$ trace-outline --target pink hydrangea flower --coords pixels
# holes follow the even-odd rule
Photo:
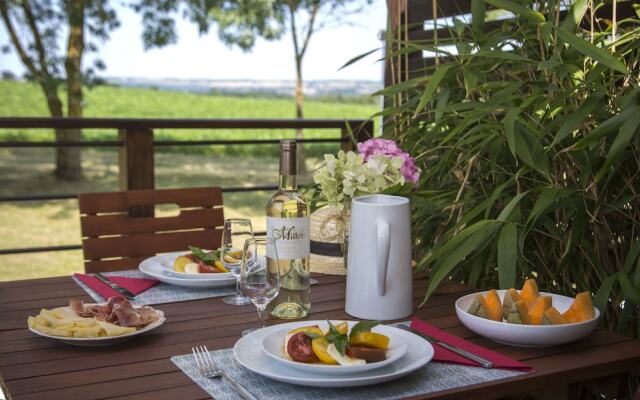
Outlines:
[[[418,181],[420,175],[420,171],[415,164],[415,160],[407,153],[402,151],[393,140],[376,138],[374,139],[370,139],[364,142],[358,143],[358,152],[363,156],[365,161],[375,155],[381,155],[389,157],[400,157],[404,160],[404,164],[400,169],[400,171],[407,181],[414,183]]]

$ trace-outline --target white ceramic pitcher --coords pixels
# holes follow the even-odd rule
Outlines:
[[[346,304],[345,309],[348,314],[362,319],[387,320],[405,318],[413,313],[413,295],[411,259],[411,243],[410,206],[408,198],[377,194],[352,199],[352,213],[347,266]]]

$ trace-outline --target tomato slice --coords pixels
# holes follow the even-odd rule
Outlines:
[[[382,361],[386,359],[386,351],[382,349],[378,349],[365,347],[361,346],[353,346],[349,345],[347,348],[346,353],[349,357],[365,360],[367,363],[378,362]]]
[[[312,342],[309,336],[307,336],[305,332],[298,332],[291,337],[287,345],[287,351],[290,357],[295,361],[306,363],[312,363],[318,360],[317,359],[312,348]]]
[[[336,360],[327,352],[327,348],[329,344],[328,340],[324,337],[319,337],[312,340],[312,348],[315,355],[322,363],[329,364],[338,364]]]
[[[335,326],[337,331],[341,334],[346,335],[348,331],[348,323],[345,321]]]

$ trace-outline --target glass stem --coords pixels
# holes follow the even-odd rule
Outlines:
[[[239,275],[236,279],[236,296],[242,296],[242,294],[240,290],[240,282],[241,280]]]
[[[261,328],[266,328],[264,316],[265,313],[264,312],[266,308],[266,305],[256,305],[259,318],[260,322]]]

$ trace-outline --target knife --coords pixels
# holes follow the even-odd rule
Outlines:
[[[437,339],[422,333],[407,326],[399,323],[396,327],[412,333],[418,335],[432,344],[436,344],[442,347],[466,358],[476,362],[485,368],[493,368],[494,364],[490,361],[484,358],[457,347],[448,343],[443,342]]]
[[[132,300],[136,298],[136,296],[128,290],[118,285],[114,282],[110,280],[105,276],[100,273],[95,273],[94,276],[99,280],[127,298],[127,299]]]

